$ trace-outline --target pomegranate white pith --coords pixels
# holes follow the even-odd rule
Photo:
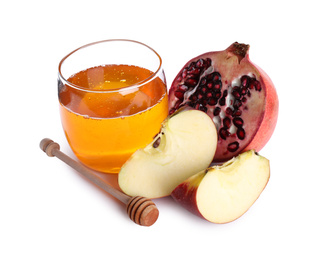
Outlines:
[[[278,109],[278,99],[274,85],[268,76],[259,68],[250,62],[248,55],[249,45],[241,44],[236,42],[223,51],[206,53],[195,58],[189,61],[178,74],[173,82],[169,92],[169,113],[172,114],[178,109],[184,106],[188,106],[202,111],[206,113],[211,117],[217,128],[218,136],[218,143],[216,153],[214,159],[215,162],[223,162],[244,151],[252,149],[259,151],[267,142],[273,133],[277,121]]]

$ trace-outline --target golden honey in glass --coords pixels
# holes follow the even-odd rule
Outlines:
[[[162,61],[160,57],[153,49],[139,42],[127,40],[108,40],[86,45],[72,52],[61,61],[59,67],[58,92],[62,125],[69,144],[74,153],[83,164],[97,171],[108,173],[118,173],[121,167],[132,153],[150,143],[161,128],[161,124],[168,114],[168,101],[165,77],[162,67]]]

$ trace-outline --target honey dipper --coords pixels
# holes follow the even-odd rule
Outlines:
[[[150,226],[155,223],[158,217],[159,212],[155,204],[149,199],[142,197],[138,196],[132,197],[127,195],[111,186],[102,179],[96,175],[95,175],[93,171],[83,165],[79,163],[60,151],[60,145],[50,139],[46,138],[40,141],[40,147],[48,156],[52,157],[56,157],[64,162],[80,173],[96,185],[116,198],[125,204],[127,212],[131,220],[140,225],[145,226]]]

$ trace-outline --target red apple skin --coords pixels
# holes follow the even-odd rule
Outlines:
[[[204,171],[199,174],[195,176],[193,176],[189,178],[185,181],[177,186],[172,192],[171,195],[174,200],[187,210],[196,215],[202,218],[204,218],[200,213],[197,206],[196,195],[198,188],[200,183],[204,177],[207,171]]]
[[[200,217],[202,217],[197,207],[196,196],[197,188],[199,187],[190,187],[189,189],[189,183],[184,182],[175,188],[171,195],[174,200],[187,210],[196,215]]]

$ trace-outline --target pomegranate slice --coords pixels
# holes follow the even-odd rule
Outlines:
[[[216,153],[214,158],[214,162],[223,162],[244,151],[251,150],[260,151],[269,140],[275,128],[278,115],[278,108],[279,104],[276,90],[271,80],[265,72],[251,62],[248,55],[249,45],[239,43],[235,42],[224,51],[212,52],[206,53],[192,59],[183,67],[174,80],[169,91],[169,113],[171,114],[181,107],[188,106],[205,112],[212,118],[217,128],[218,134],[218,144]]]

